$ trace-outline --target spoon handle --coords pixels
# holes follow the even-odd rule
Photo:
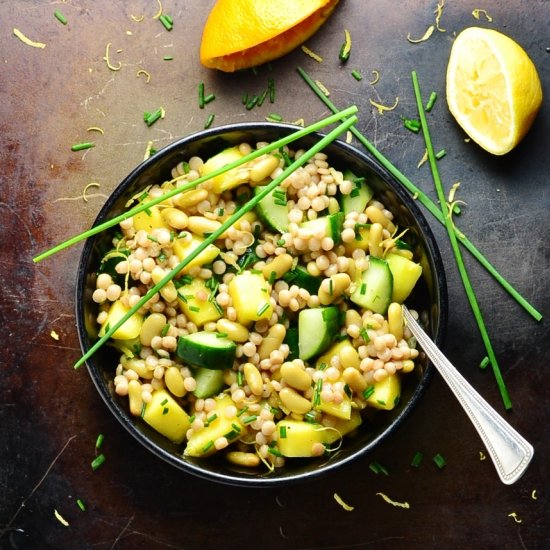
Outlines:
[[[512,484],[522,476],[530,462],[534,453],[532,445],[528,442],[489,405],[448,360],[419,325],[404,305],[403,312],[409,328],[420,344],[422,348],[449,386],[471,420],[484,443],[503,483]]]

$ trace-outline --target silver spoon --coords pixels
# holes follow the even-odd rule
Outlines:
[[[403,313],[408,327],[446,382],[466,412],[484,443],[500,477],[501,481],[505,484],[512,484],[520,478],[527,468],[533,456],[534,452],[532,445],[528,442],[489,405],[466,380],[441,352],[417,322],[404,305]]]

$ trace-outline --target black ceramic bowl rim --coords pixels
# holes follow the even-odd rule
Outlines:
[[[433,367],[429,361],[411,397],[388,426],[362,446],[342,456],[332,457],[319,466],[312,458],[311,466],[302,471],[255,475],[248,475],[244,473],[209,469],[205,467],[210,459],[186,460],[179,455],[164,448],[143,432],[129,413],[113,396],[101,373],[101,367],[92,356],[86,363],[88,371],[97,390],[109,409],[128,432],[150,451],[168,463],[186,472],[205,479],[231,485],[265,487],[285,484],[313,479],[339,468],[367,454],[401,425],[423,394],[433,374]],[[437,325],[434,330],[433,340],[440,346],[443,342],[447,320],[447,289],[443,263],[433,234],[425,218],[413,200],[394,178],[368,155],[341,141],[335,141],[329,146],[354,157],[379,176],[411,213],[423,237],[435,283],[435,321]],[[128,187],[157,163],[199,140],[214,140],[230,133],[239,132],[255,135],[258,142],[267,133],[286,135],[300,129],[294,125],[262,122],[258,123],[240,123],[217,127],[192,134],[173,142],[139,165],[119,184],[102,207],[95,221],[94,226],[108,219],[113,206],[124,194]],[[84,354],[91,347],[89,334],[86,328],[84,300],[89,272],[87,268],[98,234],[85,242],[78,267],[76,287],[76,322],[81,347]],[[312,137],[318,139],[325,134],[313,133]]]

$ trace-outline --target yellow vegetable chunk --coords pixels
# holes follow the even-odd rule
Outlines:
[[[358,427],[362,424],[362,418],[360,412],[356,409],[352,409],[350,419],[346,420],[339,418],[333,427],[325,431],[325,443],[330,444],[338,440]]]
[[[160,389],[153,392],[151,402],[145,405],[143,416],[144,421],[157,431],[176,444],[182,443],[186,436],[186,432],[190,427],[189,416],[185,411],[174,399],[169,392],[163,389]]]
[[[202,327],[206,323],[216,321],[222,316],[212,301],[210,300],[211,290],[207,288],[203,279],[194,279],[190,284],[181,286],[178,293],[178,302],[180,309],[186,316],[186,317],[198,327]],[[183,296],[185,300],[179,297]]]
[[[327,430],[320,425],[302,421],[286,419],[277,422],[277,429],[279,434],[278,445],[279,451],[286,457],[310,457],[314,456],[313,449],[314,444],[318,443],[325,444],[327,437]]]
[[[321,368],[321,365],[324,364],[327,366],[331,366],[331,360],[334,356],[338,356],[340,359],[340,354],[344,349],[349,347],[354,349],[350,341],[346,339],[334,344],[329,350],[318,358],[316,362],[316,367],[317,369]],[[341,371],[342,369],[349,365],[342,365]]]
[[[422,273],[422,266],[398,254],[388,254],[386,258],[393,276],[393,281],[392,302],[403,303],[411,293]]]
[[[118,340],[133,340],[139,336],[143,322],[143,316],[136,312],[119,328],[112,334],[111,338]],[[112,327],[124,317],[130,308],[125,306],[120,298],[111,304],[105,323],[102,326],[99,332],[100,337],[106,333],[108,327]]]
[[[227,438],[230,443],[242,437],[247,431],[247,427],[241,421],[242,417],[234,416],[229,419],[226,415],[226,409],[229,407],[234,407],[234,403],[229,395],[221,394],[215,398],[216,404],[214,409],[209,413],[208,418],[212,418],[207,426],[191,435],[184,451],[184,456],[199,457],[203,457],[208,456],[216,452],[215,441],[222,437]]]
[[[176,239],[173,248],[174,252],[178,257],[181,262],[194,251],[199,246],[203,243],[204,239],[195,235],[191,234],[191,238],[186,238]],[[191,268],[197,266],[201,266],[210,263],[219,255],[220,251],[214,244],[210,244],[192,260],[189,263],[186,267],[181,270],[183,274],[188,273]]]
[[[219,194],[223,192],[248,182],[248,170],[238,167],[212,178],[212,191]],[[206,175],[235,161],[240,159],[243,155],[240,151],[238,145],[230,148],[226,149],[207,160],[200,170],[201,177]]]
[[[233,302],[233,306],[236,310],[239,323],[246,326],[261,319],[269,319],[273,313],[273,309],[270,302],[271,286],[265,279],[262,273],[254,273],[250,271],[245,271],[235,276],[230,282],[228,290]]]
[[[136,231],[140,230],[144,230],[149,233],[156,229],[163,228],[170,229],[162,217],[161,212],[159,207],[155,205],[133,216],[133,226]]]
[[[320,403],[316,407],[316,409],[324,412],[341,419],[348,420],[351,418],[351,400],[348,395],[344,394],[343,401],[337,404],[333,402],[328,402],[321,399]]]
[[[395,374],[387,377],[381,381],[374,383],[374,391],[367,400],[367,403],[374,408],[385,410],[392,410],[398,402],[400,397],[401,385],[399,375]]]
[[[356,231],[356,238],[349,243],[344,243],[345,250],[347,255],[351,256],[354,250],[358,249],[365,250],[369,250],[369,227],[360,227],[359,232]]]

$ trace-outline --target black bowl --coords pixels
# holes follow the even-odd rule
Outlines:
[[[356,436],[345,439],[340,449],[326,457],[311,459],[290,459],[285,466],[270,473],[264,470],[252,471],[235,466],[217,458],[199,459],[182,456],[182,451],[139,419],[130,415],[126,398],[118,397],[114,391],[113,376],[118,357],[109,346],[104,346],[87,361],[87,368],[96,387],[108,407],[129,433],[149,450],[168,463],[184,471],[206,479],[234,485],[251,486],[271,486],[315,478],[369,453],[384,439],[395,431],[421,397],[431,376],[433,368],[422,354],[414,372],[404,377],[400,403],[391,411],[381,411],[362,425]],[[423,276],[408,303],[410,307],[425,312],[429,331],[436,343],[441,346],[447,319],[447,291],[443,264],[433,235],[426,220],[413,200],[386,170],[382,168],[369,156],[342,142],[334,142],[325,149],[331,165],[341,169],[347,167],[357,174],[368,175],[376,194],[394,214],[400,228],[408,227],[407,240],[413,247],[416,259],[423,265]],[[196,155],[205,159],[229,146],[245,141],[254,144],[259,141],[273,141],[298,129],[294,126],[271,123],[243,123],[206,130],[181,139],[166,147],[141,164],[123,180],[106,202],[95,221],[96,225],[123,212],[128,199],[148,185],[169,180],[171,169],[180,162]],[[77,326],[82,349],[85,353],[97,339],[96,315],[98,310],[91,298],[95,286],[96,270],[103,255],[111,246],[109,232],[104,232],[86,240],[77,273],[76,302]],[[320,139],[320,134],[311,134],[291,146],[308,148]]]

